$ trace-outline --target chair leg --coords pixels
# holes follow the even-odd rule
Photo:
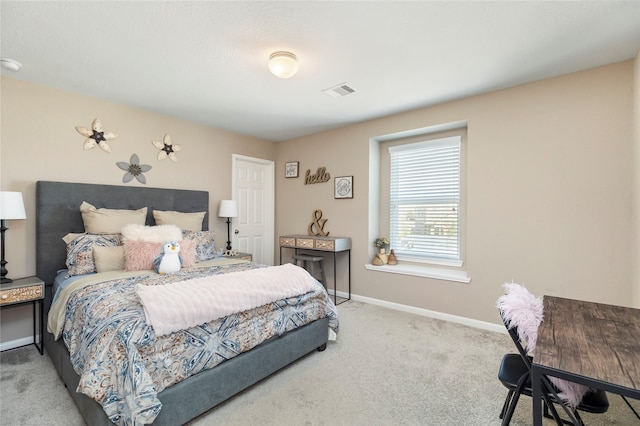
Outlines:
[[[621,397],[627,405],[632,411],[639,420],[640,420],[640,416],[636,410],[634,408],[629,402],[625,396],[621,395],[620,395]]]
[[[574,410],[573,412],[575,416],[578,421],[580,426],[584,426],[584,423],[579,414],[577,410]]]
[[[315,278],[316,274],[316,266],[314,261],[311,261],[307,262],[307,269],[310,275]]]
[[[543,376],[542,378],[543,390],[543,395],[545,395],[545,399],[549,399],[548,395],[549,391],[554,395],[555,400],[559,402],[563,409],[570,419],[570,421],[566,421],[560,418],[551,401],[547,403],[550,404],[550,408],[557,418],[558,425],[560,426],[563,424],[578,426],[584,426],[581,419],[575,417],[576,410],[571,410],[562,402],[558,395],[553,386],[547,378]]]
[[[562,426],[563,422],[548,395],[546,391],[546,390],[543,389],[543,399],[545,408],[548,408],[549,411],[551,411],[551,418],[555,420],[557,426]]]
[[[322,284],[326,287],[327,285],[325,273],[324,264],[323,260],[320,261],[320,266],[321,280]],[[334,266],[335,268],[335,265]]]
[[[547,406],[546,401],[543,405],[544,411],[543,410],[543,415],[544,417],[549,419],[553,419],[549,411],[549,407]]]
[[[502,420],[502,426],[508,426],[512,417],[518,402],[520,395],[525,384],[529,378],[529,373],[526,373],[520,378],[514,391],[513,390],[513,395],[509,403],[508,408]]]
[[[499,414],[499,419],[503,419],[504,416],[507,410],[509,403],[510,402],[514,392],[515,391],[509,390],[501,411],[500,416]]]
[[[502,420],[502,426],[508,426],[514,413],[516,407],[520,396],[520,392],[514,392],[513,398],[512,399],[508,407],[508,409],[505,415]]]

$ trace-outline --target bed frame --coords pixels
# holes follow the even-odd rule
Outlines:
[[[202,191],[38,181],[36,185],[36,271],[38,276],[45,281],[45,325],[52,298],[52,285],[58,270],[64,268],[67,248],[61,238],[69,232],[85,232],[79,208],[81,203],[85,200],[98,208],[133,209],[148,207],[147,225],[154,225],[152,213],[154,209],[188,212],[207,211],[203,223],[203,230],[208,230],[209,193]],[[153,423],[159,425],[172,425],[183,424],[198,416],[298,359],[317,349],[321,351],[326,348],[328,333],[328,319],[324,318],[270,340],[209,370],[197,374],[160,392],[158,396],[162,404],[162,410]],[[44,347],[86,422],[91,425],[107,425],[112,424],[99,404],[87,396],[76,392],[79,379],[71,364],[69,353],[61,339],[55,341],[52,334],[44,332]]]

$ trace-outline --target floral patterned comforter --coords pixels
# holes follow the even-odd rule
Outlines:
[[[113,280],[80,288],[69,298],[64,315],[63,339],[69,350],[74,368],[81,378],[77,391],[86,394],[100,403],[113,423],[124,425],[150,424],[161,411],[161,404],[157,397],[158,392],[199,372],[213,367],[220,363],[254,347],[266,340],[321,318],[328,317],[330,328],[338,332],[338,318],[335,306],[319,282],[314,291],[272,303],[247,311],[241,312],[195,327],[156,338],[152,327],[146,324],[143,309],[135,293],[135,284],[155,285],[168,284],[206,275],[239,271],[260,266],[250,262],[229,265],[190,269],[184,269],[177,274],[167,275],[150,274]]]

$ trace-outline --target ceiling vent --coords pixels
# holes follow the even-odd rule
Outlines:
[[[322,92],[332,97],[336,98],[345,96],[355,92],[355,90],[351,87],[345,83],[343,83],[327,89],[322,90]]]

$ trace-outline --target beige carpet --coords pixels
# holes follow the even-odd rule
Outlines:
[[[514,351],[508,335],[486,331],[357,302],[350,301],[339,306],[341,322],[338,340],[330,343],[326,351],[313,353],[189,423],[190,426],[227,425],[500,425],[498,415],[507,392],[496,378],[502,354]],[[1,353],[0,425],[79,425],[84,424],[66,390],[61,383],[47,356],[41,356],[33,346]],[[618,396],[610,395],[611,409],[604,415],[582,415],[587,425],[640,425],[638,421]],[[531,425],[531,398],[522,397],[511,425]],[[638,411],[640,401],[632,401]],[[545,420],[545,425],[555,424]]]

